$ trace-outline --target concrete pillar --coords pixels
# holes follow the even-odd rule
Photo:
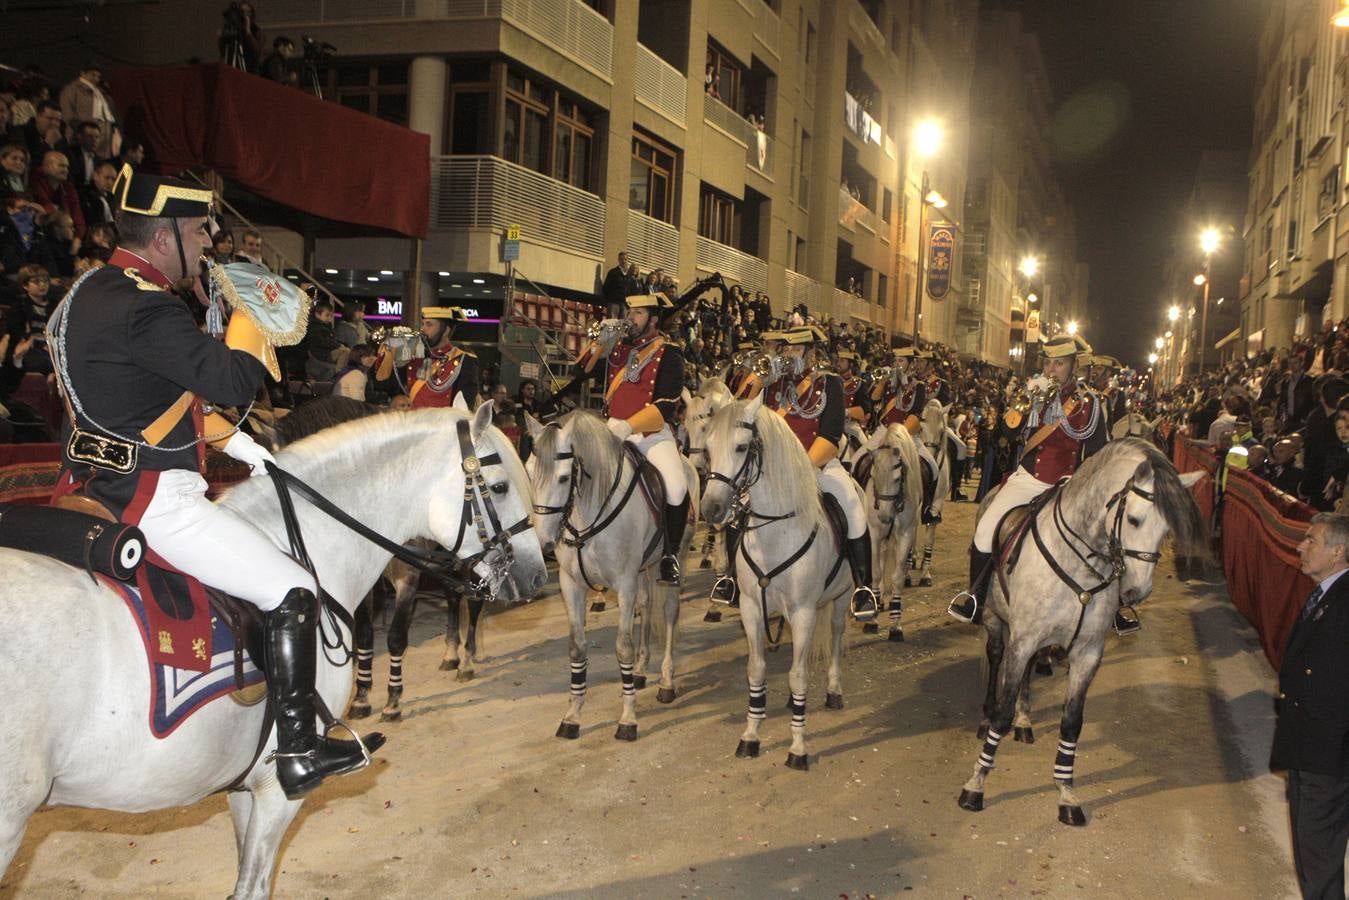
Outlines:
[[[412,59],[409,76],[409,127],[430,137],[430,155],[434,157],[442,154],[443,150],[447,91],[447,62],[442,56],[419,56]],[[416,328],[421,306],[436,305],[436,284],[426,270],[430,262],[423,259],[421,241],[413,238],[409,251],[410,269],[405,273],[404,320]]]

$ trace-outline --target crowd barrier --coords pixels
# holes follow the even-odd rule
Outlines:
[[[1245,471],[1232,469],[1227,473],[1226,488],[1221,501],[1221,559],[1229,594],[1234,605],[1256,629],[1268,660],[1278,669],[1289,634],[1314,584],[1301,572],[1297,548],[1316,510]],[[1206,473],[1190,490],[1210,523],[1215,505],[1215,480],[1218,463],[1214,453],[1179,434],[1175,437],[1172,459],[1180,473],[1199,471]]]
[[[49,502],[59,474],[61,459],[61,445],[53,443],[28,443],[24,444],[0,444],[0,502],[28,505],[45,505]],[[208,450],[206,478],[208,485],[208,495],[213,497],[230,486],[249,477],[249,467],[213,450]]]

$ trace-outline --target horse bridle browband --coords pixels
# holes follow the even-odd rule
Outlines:
[[[907,464],[902,456],[891,448],[882,447],[873,452],[872,474],[870,480],[873,491],[873,508],[880,511],[882,502],[894,504],[891,522],[882,539],[888,538],[893,532],[895,521],[905,508],[905,483],[907,479]],[[896,492],[892,494],[884,494],[876,490],[875,461],[875,455],[885,449],[890,449],[898,463],[897,486]]]

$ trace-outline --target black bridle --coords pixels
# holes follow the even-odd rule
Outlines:
[[[882,539],[888,538],[893,532],[895,525],[895,521],[905,509],[905,486],[907,479],[907,464],[902,456],[890,448],[898,467],[896,478],[897,487],[895,493],[891,494],[881,493],[877,487],[877,479],[875,473],[875,455],[882,449],[888,449],[883,447],[873,453],[871,484],[873,491],[873,506],[878,512],[882,507],[882,503],[892,504],[891,521]]]

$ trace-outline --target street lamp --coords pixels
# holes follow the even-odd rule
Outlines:
[[[1212,256],[1218,251],[1221,241],[1221,235],[1218,229],[1208,226],[1200,233],[1200,246],[1204,256],[1204,272],[1195,278],[1195,285],[1203,285],[1203,313],[1201,318],[1200,337],[1199,373],[1202,378],[1205,369],[1208,334],[1207,333],[1207,324],[1211,278],[1210,273]]]
[[[1172,305],[1168,310],[1167,316],[1169,321],[1173,323],[1179,320],[1180,314],[1180,308],[1176,305]]]
[[[1038,258],[1028,255],[1022,259],[1019,266],[1021,274],[1027,278],[1034,278],[1038,273],[1040,264]]]
[[[916,349],[919,345],[921,310],[924,287],[927,220],[928,207],[940,209],[947,205],[947,201],[932,188],[925,162],[922,174],[920,194],[920,218],[919,222],[916,288],[913,325],[913,344]],[[935,157],[940,150],[944,139],[944,130],[939,122],[929,119],[918,123],[914,130],[912,147],[915,154],[925,160]]]
[[[1163,347],[1165,342],[1163,337],[1158,336],[1154,342],[1154,346],[1157,350],[1161,350]]]
[[[1158,362],[1159,357],[1158,353],[1154,352],[1149,354],[1148,359],[1150,366],[1154,365]]]
[[[1030,292],[1027,297],[1028,303],[1033,305],[1037,303],[1039,299],[1038,295],[1033,292]]]
[[[1075,320],[1071,320],[1067,323],[1066,330],[1067,334],[1072,335],[1076,335],[1078,331],[1078,324]]]
[[[1337,28],[1349,28],[1349,0],[1346,0],[1346,5],[1333,15],[1330,23]]]

